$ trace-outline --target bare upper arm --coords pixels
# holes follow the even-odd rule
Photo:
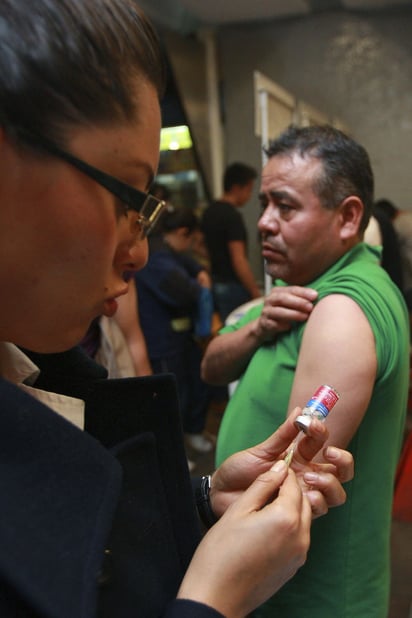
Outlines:
[[[323,384],[329,384],[337,390],[341,397],[326,422],[330,433],[328,443],[345,448],[361,422],[370,400],[376,376],[377,362],[374,336],[370,325],[365,315],[357,303],[347,296],[335,294],[326,297],[317,303],[308,320],[304,333],[289,404],[289,411],[296,406],[303,406],[317,387]]]

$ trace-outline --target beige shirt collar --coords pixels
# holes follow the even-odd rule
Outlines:
[[[20,350],[13,344],[6,342],[0,342],[0,376],[16,385],[39,401],[46,405],[81,429],[84,429],[84,402],[79,399],[35,388],[32,385],[40,374],[39,368]]]

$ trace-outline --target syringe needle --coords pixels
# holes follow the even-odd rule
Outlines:
[[[299,432],[299,433],[294,440],[290,446],[284,459],[284,460],[288,467],[289,467],[293,457],[298,441],[299,436],[301,432]]]

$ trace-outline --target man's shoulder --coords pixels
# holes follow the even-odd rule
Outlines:
[[[378,262],[355,260],[340,264],[340,268],[334,269],[327,273],[317,287],[319,294],[319,301],[322,300],[324,306],[329,305],[333,306],[332,315],[339,310],[347,311],[347,304],[341,300],[345,297],[358,305],[369,322],[373,327],[389,331],[390,327],[398,328],[405,333],[407,328],[407,314],[404,300],[397,287]],[[339,300],[333,305],[336,296]]]
[[[210,204],[210,207],[214,207],[217,208],[222,209],[230,207],[231,208],[233,207],[231,203],[225,200],[219,199],[215,199],[217,200],[213,200]]]
[[[209,216],[214,215],[214,216],[229,213],[236,212],[236,208],[228,202],[220,200],[216,200],[211,202],[204,212],[204,216],[207,215]]]
[[[216,221],[229,221],[227,222],[243,220],[238,208],[228,202],[218,200],[213,202],[205,209],[202,220],[206,223],[213,223]]]

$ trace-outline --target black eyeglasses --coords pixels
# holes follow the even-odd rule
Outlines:
[[[24,132],[23,137],[24,141],[28,142],[35,146],[38,146],[47,152],[62,159],[88,176],[102,186],[116,197],[129,209],[138,214],[137,223],[140,229],[138,239],[146,238],[153,229],[167,203],[150,194],[142,192],[110,175],[92,166],[71,154],[61,149],[53,143],[44,138],[30,135]]]

